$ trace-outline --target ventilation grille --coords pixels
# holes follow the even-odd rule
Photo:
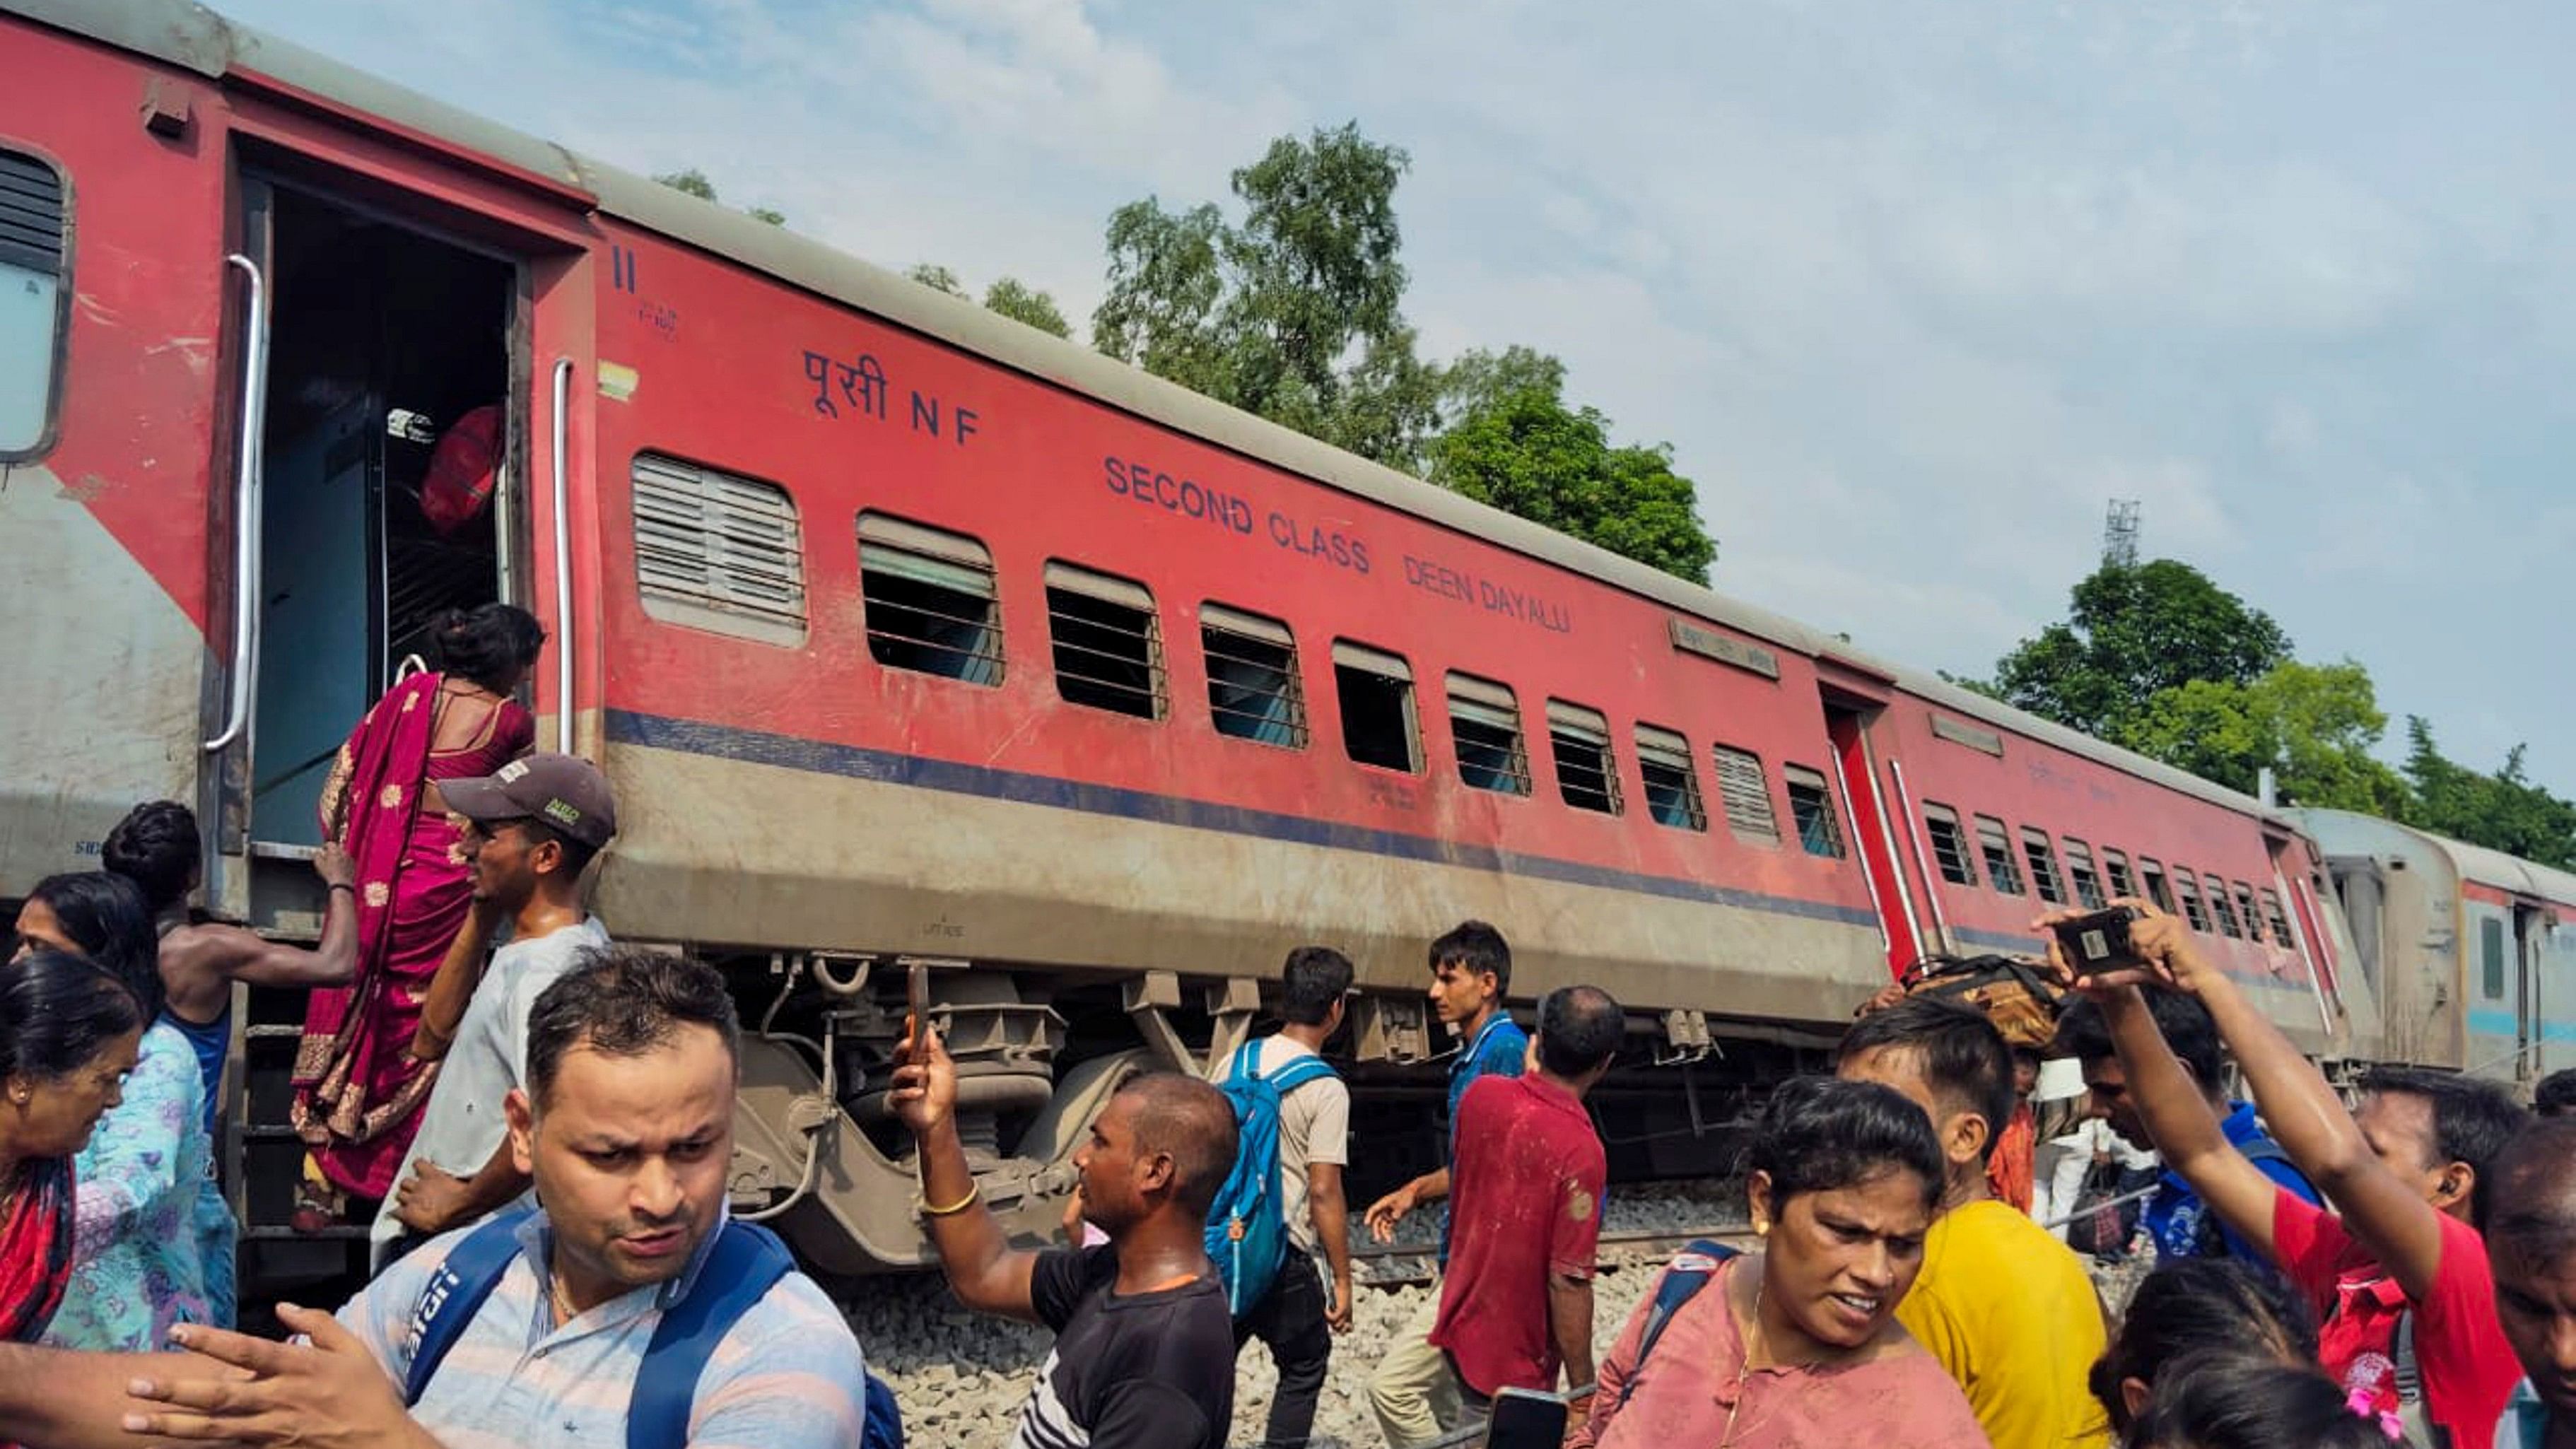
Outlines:
[[[0,151],[0,263],[53,275],[60,274],[64,257],[64,201],[62,181],[50,165],[24,153]]]
[[[637,458],[633,474],[639,588],[647,614],[670,622],[782,644],[802,644],[807,629],[800,528],[792,499],[776,486],[650,455]]]
[[[1761,759],[1755,755],[1720,744],[1712,748],[1718,771],[1722,805],[1732,833],[1750,841],[1776,845],[1780,834]]]

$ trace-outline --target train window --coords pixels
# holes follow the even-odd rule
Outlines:
[[[2229,898],[2226,882],[2214,874],[2205,877],[2208,904],[2221,933],[2230,938],[2242,939],[2243,933]]]
[[[68,211],[65,181],[50,163],[24,152],[0,150],[0,462],[35,457],[47,447],[59,394],[68,310]]]
[[[2192,929],[2206,933],[2211,930],[2211,921],[2203,908],[2195,876],[2188,868],[2177,865],[2174,870],[2173,885],[2182,909],[2182,915]]]
[[[858,519],[864,627],[871,657],[884,666],[933,674],[983,686],[999,686],[1005,673],[995,574],[987,549],[971,538],[871,513]]]
[[[2257,941],[2263,940],[2263,926],[2253,891],[2249,885],[2240,881],[2232,884],[2234,900],[2241,916],[2247,938]]]
[[[2012,896],[2026,895],[2019,866],[2013,855],[2006,826],[1999,819],[1978,815],[1975,820],[1980,851],[1990,882],[1998,892]]]
[[[2260,892],[2274,943],[2287,949],[2298,950],[2299,946],[2278,893],[2270,888],[2264,888]]]
[[[1794,765],[1784,765],[1783,772],[1794,824],[1803,847],[1811,855],[1839,858],[1845,854],[1825,777],[1814,770]]]
[[[1239,611],[1210,602],[1200,607],[1201,639],[1207,665],[1211,719],[1219,734],[1285,748],[1304,748],[1308,735],[1292,631],[1281,621]]]
[[[1531,792],[1531,774],[1515,695],[1509,686],[1452,671],[1446,678],[1447,700],[1461,781],[1475,789],[1525,796]]]
[[[1563,800],[1575,808],[1616,815],[1622,804],[1606,716],[1588,707],[1551,699],[1546,706],[1551,750]]]
[[[2041,900],[2054,904],[2066,904],[2067,895],[2061,878],[2052,844],[2044,832],[2032,827],[2024,827],[2022,831],[2023,852],[2029,866],[2035,890]]]
[[[1706,831],[1707,820],[1688,740],[1678,733],[1642,723],[1635,727],[1635,740],[1649,813],[1657,823],[1678,829]]]
[[[1070,703],[1150,719],[1160,719],[1165,709],[1164,662],[1154,602],[1149,590],[1137,583],[1050,561],[1043,573],[1058,694]]]
[[[2168,915],[2176,914],[2176,901],[2168,885],[2165,870],[2161,863],[2153,858],[2140,856],[2139,860],[2140,878],[2147,899]]]
[[[2069,837],[2064,839],[2066,865],[2076,901],[2088,910],[2101,910],[2106,904],[2093,864],[2092,853],[2088,843]]]
[[[1969,848],[1955,810],[1945,805],[1927,803],[1924,808],[1925,825],[1939,869],[1944,879],[1953,884],[1973,887],[1978,883]]]
[[[645,614],[660,621],[792,647],[804,644],[807,626],[801,531],[794,502],[782,487],[656,455],[638,454],[631,469],[638,590]]]
[[[2506,998],[2507,980],[2504,924],[2499,917],[2487,916],[2480,921],[2482,976],[2482,993],[2485,999],[2500,1001]]]
[[[2137,888],[2125,853],[2117,849],[2105,847],[2101,853],[2108,886],[2111,895],[2116,898],[2124,897],[2133,898],[2137,896]]]
[[[1764,764],[1758,755],[1723,744],[1713,744],[1712,751],[1721,791],[1721,802],[1731,833],[1750,844],[1777,845],[1780,837]]]
[[[1402,657],[1339,639],[1332,645],[1337,695],[1347,753],[1354,762],[1411,773],[1420,769],[1411,671]]]

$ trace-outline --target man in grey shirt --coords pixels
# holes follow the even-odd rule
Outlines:
[[[523,1083],[528,1018],[539,994],[574,966],[585,949],[608,945],[608,932],[586,913],[579,894],[582,871],[615,834],[614,802],[606,779],[594,765],[575,757],[541,752],[506,765],[492,777],[440,782],[447,807],[472,823],[466,835],[476,905],[510,918],[512,938],[494,954],[461,1017],[409,1150],[370,1232],[379,1270],[411,1243],[475,1221],[520,1197],[531,1185],[510,1154],[502,1101]]]

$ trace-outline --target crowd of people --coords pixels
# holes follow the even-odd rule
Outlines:
[[[389,691],[352,735],[324,798],[326,914],[309,951],[192,915],[199,828],[182,805],[140,805],[105,841],[101,871],[53,876],[27,891],[0,1003],[0,1436],[41,1449],[178,1440],[333,1445],[897,1446],[902,1426],[846,1323],[775,1238],[726,1210],[740,1030],[721,974],[688,957],[616,944],[583,905],[584,872],[617,832],[614,794],[592,764],[532,750],[532,720],[509,698],[544,637],[524,612],[492,605],[444,622],[439,661]],[[1367,1372],[1366,1400],[1390,1449],[1457,1443],[1505,1406],[1555,1405],[1569,1449],[1785,1449],[1866,1441],[1892,1449],[2576,1448],[2576,1073],[2542,1081],[2529,1109],[2493,1082],[2429,1072],[2376,1071],[2346,1100],[2165,915],[2132,901],[2135,965],[2083,979],[2052,959],[2065,1001],[2042,1033],[1934,994],[1892,988],[1850,1025],[1826,1074],[1774,1083],[1744,1158],[1751,1250],[1696,1243],[1657,1277],[1596,1364],[1594,1283],[1609,1170],[1588,1097],[1622,1052],[1627,1012],[1596,986],[1558,986],[1516,1021],[1505,934],[1472,920],[1428,943],[1426,997],[1454,1036],[1442,1161],[1359,1214],[1380,1241],[1414,1212],[1439,1211],[1437,1290]],[[959,1303],[1052,1329],[1012,1449],[1225,1449],[1242,1346],[1260,1338],[1280,1370],[1263,1444],[1308,1445],[1337,1339],[1353,1324],[1349,1088],[1324,1057],[1353,992],[1353,963],[1319,944],[1292,951],[1279,973],[1278,1025],[1209,1073],[1131,1076],[1087,1127],[1065,1247],[1018,1248],[986,1205],[957,1120],[958,1070],[929,1020],[906,1021],[888,1103],[916,1145],[924,1229]],[[285,1343],[235,1331],[234,1232],[212,1150],[236,982],[310,990],[293,1119],[308,1149],[297,1226],[368,1221],[375,1276],[335,1314],[280,1305]],[[2155,1264],[2115,1315],[2086,1266],[2133,1244]],[[2081,1075],[2080,1109],[2044,1102],[2045,1058]]]

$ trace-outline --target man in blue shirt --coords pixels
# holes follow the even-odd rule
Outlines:
[[[2224,1051],[2213,1020],[2197,997],[2179,991],[2150,988],[2146,993],[2150,1011],[2165,1039],[2221,1123],[2226,1141],[2281,1187],[2312,1205],[2321,1202],[2317,1190],[2261,1126],[2252,1104],[2228,1099],[2223,1086]],[[2149,1144],[2153,1141],[2128,1090],[2127,1078],[2100,1008],[2090,1000],[2079,1000],[2062,1015],[2056,1040],[2057,1053],[2077,1058],[2091,1095],[2091,1110],[2131,1143]],[[2231,1256],[2269,1272],[2271,1261],[2222,1222],[2188,1183],[2168,1169],[2138,1218],[2162,1257]]]
[[[1488,923],[1468,920],[1442,936],[1430,947],[1428,998],[1437,1017],[1455,1031],[1464,1045],[1449,1069],[1447,1129],[1454,1135],[1460,1101],[1471,1083],[1482,1075],[1521,1076],[1529,1053],[1528,1037],[1503,1007],[1511,970],[1510,950],[1502,934]],[[1369,1383],[1369,1395],[1389,1445],[1402,1449],[1439,1437],[1445,1424],[1458,1423],[1461,1411],[1444,1352],[1429,1342],[1438,1315],[1439,1295],[1434,1293],[1394,1343]],[[1395,1224],[1419,1206],[1448,1199],[1451,1174],[1446,1166],[1418,1177],[1372,1204],[1364,1220],[1378,1242],[1392,1241]],[[1438,1260],[1446,1268],[1449,1237],[1445,1207]]]

